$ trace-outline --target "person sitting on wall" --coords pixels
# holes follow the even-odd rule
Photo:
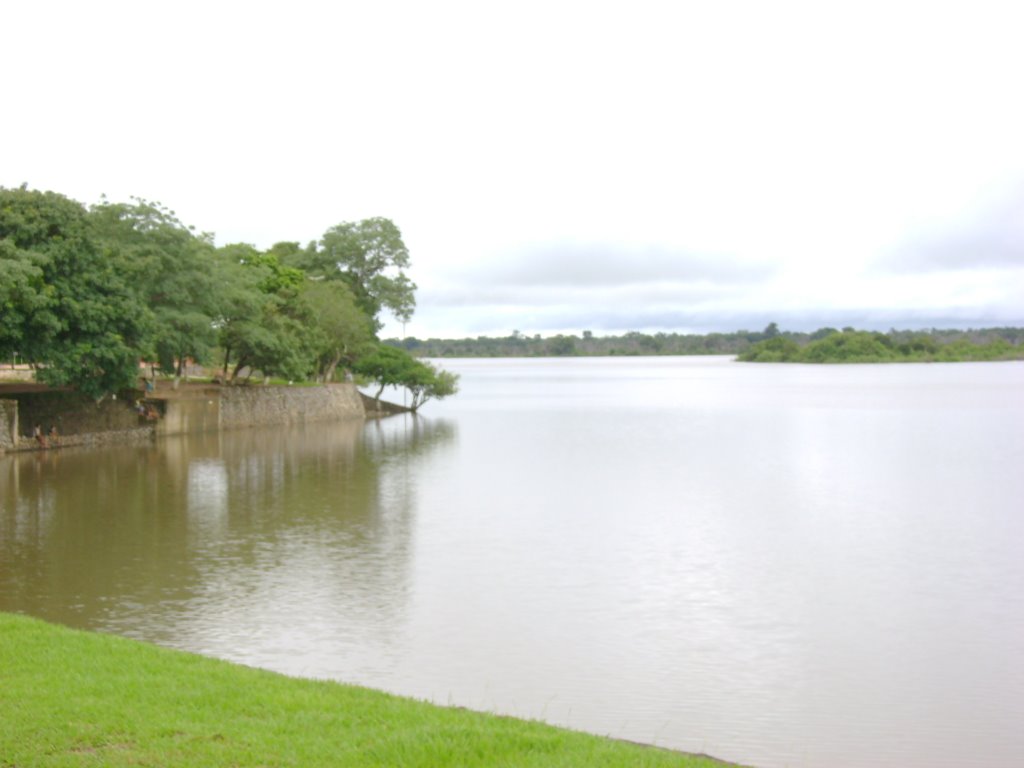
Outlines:
[[[47,447],[46,437],[45,437],[39,424],[36,424],[33,429],[33,436],[39,446],[44,448]]]
[[[56,425],[51,425],[48,435],[50,445],[59,445],[60,443],[59,434]]]

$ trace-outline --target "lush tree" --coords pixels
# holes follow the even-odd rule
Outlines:
[[[97,233],[84,206],[60,194],[22,189],[0,189],[0,335],[0,350],[17,353],[37,366],[37,378],[44,383],[72,386],[98,399],[121,388],[134,386],[138,371],[139,351],[147,334],[149,315],[122,272],[102,254]]]
[[[414,358],[405,350],[380,343],[368,354],[361,357],[354,366],[355,372],[377,383],[378,389],[374,397],[378,402],[385,386],[405,387],[412,396],[411,410],[415,411],[430,399],[441,399],[456,393],[458,388],[458,375],[439,370],[429,363]]]
[[[59,330],[59,322],[52,310],[51,298],[44,276],[45,257],[34,249],[21,247],[10,235],[0,238],[0,355],[6,358],[12,354],[33,355],[32,344],[43,344]],[[0,227],[9,232],[10,224],[9,209],[0,209]]]
[[[939,350],[939,343],[934,337],[928,334],[920,333],[915,333],[904,339],[897,342],[896,347],[901,354],[908,355],[915,355],[919,356],[936,354]]]
[[[317,357],[317,373],[320,380],[331,381],[339,364],[351,365],[355,358],[373,342],[373,329],[371,320],[358,306],[350,288],[343,281],[306,281],[301,296],[309,307],[314,324],[308,329],[312,336],[312,344]]]
[[[831,334],[823,339],[811,342],[802,351],[801,360],[807,362],[848,362],[846,363],[888,361],[894,358],[891,342],[884,334],[861,331],[849,330]]]
[[[300,298],[306,282],[301,270],[281,265],[276,256],[260,252],[248,245],[237,244],[223,247],[218,253],[220,278],[231,285],[223,297],[221,316],[215,321],[224,355],[224,376],[235,382],[244,369],[259,370],[266,377],[277,375],[290,380],[303,380],[313,372],[315,357],[315,335],[308,330],[315,324],[311,307]]]
[[[817,340],[825,338],[834,333],[838,333],[837,329],[829,327],[822,327],[810,334],[810,340]]]
[[[801,354],[801,349],[795,341],[776,334],[770,338],[753,345],[738,356],[739,360],[747,362],[792,362],[798,360]]]
[[[374,322],[376,332],[382,325],[378,318],[382,310],[387,309],[398,321],[407,322],[415,310],[415,285],[404,272],[410,265],[409,254],[397,226],[388,219],[379,217],[353,222],[344,222],[327,230],[316,247],[298,248],[298,243],[282,243],[277,245],[286,263],[300,267],[312,276],[344,281],[351,289],[358,304]]]
[[[281,296],[287,298],[294,298],[297,294],[299,289],[307,280],[306,274],[300,269],[282,264],[278,256],[271,252],[260,253],[250,246],[242,244],[242,248],[249,248],[250,254],[240,258],[240,263],[245,266],[261,269],[261,279],[258,285],[259,289],[265,293]]]
[[[283,264],[293,264],[304,259],[307,254],[315,254],[318,244],[314,241],[309,243],[304,250],[297,241],[283,241],[274,244],[266,253],[274,256]]]
[[[357,374],[369,379],[379,385],[374,397],[378,401],[386,386],[401,386],[412,377],[417,363],[416,359],[403,350],[388,345],[378,344],[368,353],[361,356],[354,364],[353,371]]]
[[[159,204],[136,198],[129,204],[104,202],[92,208],[91,216],[107,259],[117,264],[132,283],[154,318],[152,336],[144,353],[157,361],[162,370],[180,377],[189,358],[201,363],[208,361],[216,344],[216,331],[212,322],[218,313],[223,283],[212,279],[214,251],[210,234],[199,235],[178,220],[174,212]]]
[[[0,189],[0,317],[0,351],[5,357],[16,351],[33,363],[44,358],[61,328],[52,280],[55,261],[73,261],[76,253],[94,249],[94,242],[86,241],[85,212],[81,205],[55,193],[22,189]]]
[[[212,279],[221,286],[221,295],[213,322],[222,356],[223,373],[222,378],[227,381],[236,350],[242,349],[253,343],[251,337],[258,333],[259,325],[258,319],[262,316],[267,297],[259,287],[261,276],[258,271],[244,268],[247,260],[258,255],[259,251],[249,244],[231,244],[216,250]]]
[[[410,408],[415,412],[428,401],[434,399],[439,400],[457,393],[458,389],[458,375],[448,371],[441,370],[429,363],[422,361],[418,361],[419,365],[411,373],[407,381],[403,384],[409,391],[412,397]]]

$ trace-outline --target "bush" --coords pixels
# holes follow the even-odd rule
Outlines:
[[[738,356],[738,360],[750,362],[799,362],[801,357],[801,349],[795,341],[782,336],[777,336],[754,344]]]

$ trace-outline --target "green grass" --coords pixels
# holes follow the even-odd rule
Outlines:
[[[284,766],[652,766],[722,767],[718,761],[564,730],[538,723],[438,706],[334,682],[297,679],[112,636],[76,631],[21,616],[0,613],[0,768],[63,766],[249,766],[265,768]]]

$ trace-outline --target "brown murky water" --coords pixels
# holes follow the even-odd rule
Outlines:
[[[570,727],[714,754],[757,766],[1016,766],[1024,763],[1024,446],[1024,364],[820,367],[744,365],[719,358],[444,361],[463,376],[461,395],[426,407],[424,417],[171,439],[147,447],[12,455],[0,459],[0,608],[297,674],[341,679],[446,703],[549,720]]]

